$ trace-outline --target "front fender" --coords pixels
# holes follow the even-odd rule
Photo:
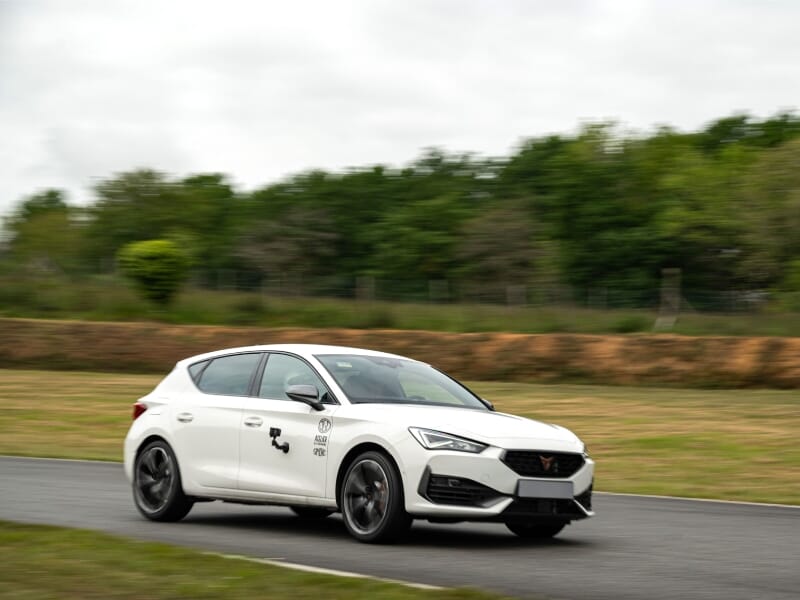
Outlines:
[[[379,431],[374,431],[377,424],[371,423],[372,431],[365,431],[354,436],[342,435],[340,439],[348,440],[340,445],[335,444],[336,436],[331,436],[331,442],[326,489],[326,498],[337,498],[337,481],[340,470],[347,467],[342,463],[353,450],[366,444],[378,446],[384,450],[393,460],[398,468],[404,491],[405,503],[407,507],[416,493],[416,488],[424,470],[426,461],[425,451],[406,429],[398,432],[396,427],[378,426]]]

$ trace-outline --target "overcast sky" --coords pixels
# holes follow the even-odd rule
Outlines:
[[[800,104],[800,0],[484,0],[372,0],[213,2],[163,0],[152,2],[0,0],[0,213],[7,211],[24,196],[46,186],[67,189],[73,202],[89,202],[92,182],[116,172],[146,166],[181,175],[204,171],[226,172],[241,189],[251,189],[310,168],[339,169],[376,163],[405,164],[428,146],[495,156],[509,154],[522,138],[553,132],[573,132],[581,121],[613,119],[640,131],[664,122],[686,130],[741,110],[763,117]]]

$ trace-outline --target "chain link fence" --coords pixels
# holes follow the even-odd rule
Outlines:
[[[305,278],[294,276],[280,276],[258,279],[245,272],[220,269],[204,280],[192,282],[197,286],[223,290],[257,291],[266,297],[310,297],[432,304],[483,304],[517,306],[569,306],[598,309],[644,309],[660,311],[746,313],[760,312],[773,297],[769,290],[714,290],[677,287],[668,291],[666,297],[663,289],[641,290],[623,289],[601,286],[580,290],[564,284],[528,284],[520,283],[508,284],[469,282],[436,278],[424,282],[388,280],[369,276],[351,277],[336,276]]]

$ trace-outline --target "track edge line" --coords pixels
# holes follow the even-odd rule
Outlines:
[[[647,494],[639,494],[619,492],[612,492],[598,491],[593,493],[599,495],[618,496],[640,498],[686,501],[692,502],[713,503],[737,505],[760,507],[766,507],[787,508],[800,509],[800,505],[760,502],[741,501],[720,499],[688,497]]]
[[[273,559],[253,557],[231,554],[212,552],[204,552],[204,554],[214,556],[235,560],[240,560],[306,572],[340,577],[362,579],[367,579],[384,583],[390,583],[423,590],[444,590],[445,588],[428,584],[419,583],[380,577],[354,572],[331,569],[298,563],[287,562],[281,559]]]

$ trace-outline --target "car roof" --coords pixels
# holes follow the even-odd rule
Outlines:
[[[260,352],[275,351],[292,353],[308,358],[315,355],[340,354],[387,357],[414,360],[400,355],[366,349],[342,346],[309,344],[265,344],[221,349],[197,355],[184,359],[179,363],[191,363],[206,359],[229,354],[252,352]]]

